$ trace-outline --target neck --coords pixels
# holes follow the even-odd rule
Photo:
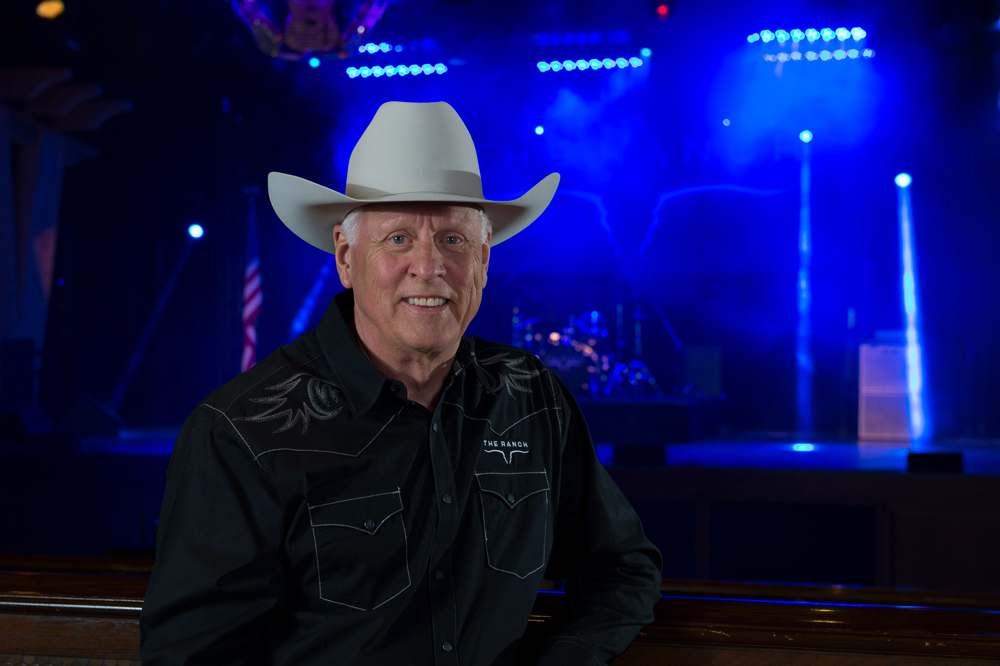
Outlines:
[[[393,353],[383,344],[380,336],[359,321],[355,311],[355,319],[349,324],[352,336],[359,349],[363,352],[376,369],[388,378],[402,382],[406,388],[409,399],[422,405],[433,413],[444,389],[444,384],[452,366],[457,352],[458,343],[453,348],[438,352]]]

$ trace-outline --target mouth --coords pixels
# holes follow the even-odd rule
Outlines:
[[[444,305],[449,302],[448,299],[437,297],[412,297],[403,299],[408,304],[420,307],[429,308],[439,307]]]

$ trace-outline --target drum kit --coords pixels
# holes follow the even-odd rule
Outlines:
[[[525,318],[521,307],[515,306],[512,311],[512,345],[531,352],[553,370],[576,396],[594,399],[630,398],[659,395],[663,392],[645,363],[639,358],[627,358],[623,327],[623,305],[618,303],[615,324],[615,337],[610,334],[608,320],[597,310],[569,315],[563,326],[539,317]],[[639,357],[641,349],[641,334],[638,325],[633,346]]]

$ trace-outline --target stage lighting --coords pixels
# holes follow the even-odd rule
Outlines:
[[[618,58],[615,62],[619,68],[624,68],[629,66],[629,62],[627,59],[623,58]]]
[[[64,3],[60,0],[44,0],[36,5],[36,14],[40,17],[47,19],[55,19],[63,13],[65,8]]]
[[[402,45],[395,45],[393,48],[394,52],[401,52],[406,48]]]
[[[802,56],[801,52],[797,51],[793,51],[790,55],[791,60],[795,60],[796,61],[801,60]]]
[[[789,33],[783,30],[779,30],[775,32],[775,37],[780,44],[790,39]]]
[[[348,67],[350,68],[347,68],[346,72],[351,79],[355,78],[359,75],[359,71],[357,68],[353,67]]]
[[[383,52],[389,52],[392,48],[392,46],[387,43],[384,43],[384,42],[379,44],[379,50]]]
[[[863,57],[868,58],[874,57],[875,53],[873,49],[865,49],[862,53]]]
[[[895,183],[898,187],[902,188],[906,188],[911,184],[912,180],[911,176],[906,172],[898,174],[895,178]]]
[[[805,55],[806,59],[810,61],[815,61],[818,57],[817,53],[813,51],[808,51]]]
[[[200,239],[204,234],[204,229],[200,224],[194,223],[188,227],[188,233],[191,238],[196,239]]]
[[[535,127],[534,131],[536,135],[540,135],[544,134],[544,127],[540,125]]]
[[[814,451],[815,447],[813,444],[805,443],[795,443],[792,448],[798,452],[809,452]]]
[[[640,55],[643,57],[647,57],[647,58],[651,56],[651,50],[648,48],[642,48],[640,51]]]
[[[603,65],[606,69],[610,69],[614,67],[616,63],[615,60],[609,58],[605,58],[603,61]]]
[[[854,59],[858,58],[859,54],[859,52],[855,49],[851,49],[847,51],[847,55],[849,58]]]
[[[383,68],[379,66],[376,66],[372,68],[372,74],[376,77],[381,77],[384,73],[384,72]]]
[[[819,55],[821,60],[825,61],[829,61],[832,57],[832,55],[830,51],[824,50],[819,53]]]
[[[311,57],[308,61],[309,66],[313,68],[318,68],[320,65],[320,59],[316,57]]]
[[[633,57],[629,59],[629,63],[630,63],[632,67],[637,67],[641,66],[644,62],[639,58]]]
[[[860,41],[866,37],[866,33],[861,27],[856,27],[851,30],[851,35],[855,41]]]
[[[828,42],[832,40],[835,34],[833,30],[829,28],[825,28],[820,31],[821,38],[822,36],[823,41]]]
[[[550,67],[549,67],[548,63],[541,61],[537,63],[537,68],[538,68],[540,72],[545,72],[549,71]]]
[[[847,55],[845,51],[840,49],[839,49],[835,51],[834,50],[833,55],[836,60],[843,60]]]
[[[747,39],[748,43],[753,43],[759,40],[761,36],[757,33],[753,34],[748,36]]]
[[[554,61],[549,64],[551,70],[557,72],[562,70],[563,68],[562,63],[558,61]]]
[[[447,66],[442,63],[437,63],[434,68],[437,74],[443,74],[447,72],[448,70]]]
[[[815,42],[820,36],[819,32],[814,29],[808,29],[804,32],[809,42]]]
[[[813,135],[811,131],[807,130],[803,130],[800,134],[799,137],[802,142],[807,143],[811,142]]]
[[[791,32],[791,37],[794,42],[798,42],[802,41],[805,37],[805,33],[801,30],[797,29],[793,29]]]
[[[771,41],[775,38],[775,34],[768,30],[760,31],[760,36],[763,42],[767,43]]]
[[[840,41],[845,41],[852,36],[850,31],[843,27],[837,29],[835,33],[837,37]]]
[[[661,4],[656,9],[657,15],[660,20],[665,20],[669,13],[669,6]]]
[[[567,71],[572,71],[576,69],[576,62],[571,60],[567,60],[562,63],[564,69],[569,70]]]
[[[725,119],[723,119],[722,123],[723,125],[728,127],[731,124],[729,119],[727,118]]]
[[[600,60],[596,59],[591,59],[589,62],[591,69],[592,69],[596,70],[600,68],[602,64]]]

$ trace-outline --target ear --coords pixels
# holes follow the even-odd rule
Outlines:
[[[492,231],[487,232],[487,239],[482,245],[482,287],[485,287],[487,280],[487,274],[490,255],[490,245],[492,237]]]
[[[333,229],[333,235],[335,246],[335,254],[337,270],[342,284],[346,289],[351,289],[353,286],[350,261],[350,247],[348,244],[346,234],[343,233],[341,225],[337,224]]]

